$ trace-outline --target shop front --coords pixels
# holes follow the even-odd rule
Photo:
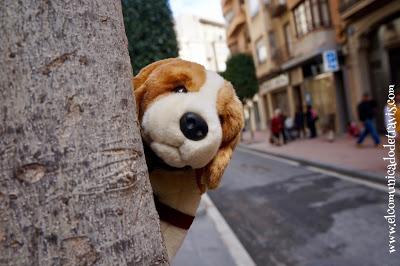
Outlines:
[[[319,131],[326,132],[331,129],[338,131],[337,102],[335,91],[334,75],[331,73],[323,73],[315,76],[304,80],[304,97],[306,106],[312,106],[317,112],[319,118],[317,122],[317,127]]]
[[[319,119],[318,118],[317,127],[322,134],[331,130],[337,133],[344,132],[348,121],[348,110],[343,82],[341,66],[338,54],[336,50],[328,50],[321,53],[302,65],[303,80],[301,85],[303,102],[303,110],[310,105],[317,111]]]
[[[288,87],[289,89],[289,77],[287,73],[283,73],[279,75],[264,82],[260,85],[259,96],[263,100],[264,106],[264,111],[266,115],[266,118],[268,121],[271,120],[274,114],[274,110],[279,109],[285,114],[289,115],[293,112],[293,108],[290,103],[292,102],[289,96]]]
[[[260,85],[259,96],[265,104],[264,109],[268,121],[271,119],[276,109],[280,109],[286,116],[294,118],[296,111],[301,110],[305,113],[310,104],[318,114],[317,128],[319,132],[324,133],[331,131],[338,133],[344,132],[348,121],[347,105],[342,75],[342,71],[340,68],[339,58],[336,50],[326,50],[293,66],[285,72],[275,77],[264,82]]]

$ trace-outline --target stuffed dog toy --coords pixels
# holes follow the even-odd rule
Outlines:
[[[201,65],[175,58],[155,62],[145,67],[133,79],[133,84],[137,110],[148,168],[156,206],[160,219],[161,229],[170,260],[174,257],[181,244],[193,220],[202,195],[207,189],[215,189],[219,184],[223,173],[231,157],[234,148],[238,142],[243,125],[242,105],[237,97],[231,84],[214,72],[205,70]]]

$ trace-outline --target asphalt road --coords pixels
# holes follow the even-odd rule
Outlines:
[[[235,153],[229,167],[225,173],[221,188],[208,194],[257,265],[276,266],[290,265],[325,266],[400,266],[400,235],[397,231],[397,252],[392,254],[388,253],[388,225],[385,219],[388,196],[386,192],[327,174],[321,173],[300,165],[294,165],[265,156],[239,149]],[[396,195],[396,206],[400,206],[399,196]],[[398,208],[398,220],[400,221],[400,208]]]

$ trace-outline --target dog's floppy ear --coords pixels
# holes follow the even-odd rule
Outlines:
[[[139,119],[141,116],[140,109],[142,101],[146,91],[146,87],[144,86],[143,86],[145,82],[153,71],[159,66],[178,59],[174,58],[170,58],[168,59],[160,60],[152,63],[141,69],[139,73],[132,79],[132,83],[135,97],[136,105],[136,109]]]
[[[220,148],[216,155],[210,163],[206,166],[204,170],[204,174],[206,185],[208,189],[213,189],[217,188],[220,183],[223,174],[232,156],[233,151],[240,138],[240,135],[237,135],[231,142],[224,146]]]
[[[214,189],[218,187],[225,169],[227,166],[232,156],[233,151],[240,139],[241,131],[244,125],[243,106],[235,94],[233,87],[229,82],[225,82],[225,86],[221,90],[218,97],[218,111],[220,115],[222,126],[222,131],[223,137],[221,145],[217,153],[209,164],[204,168],[203,181],[206,185],[208,189]]]

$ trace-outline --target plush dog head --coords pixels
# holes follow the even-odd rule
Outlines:
[[[142,69],[133,79],[134,91],[138,117],[141,124],[143,140],[152,150],[160,158],[169,166],[181,168],[187,166],[196,169],[202,169],[206,178],[205,182],[208,188],[212,189],[218,186],[221,177],[231,157],[234,148],[238,141],[243,124],[242,106],[235,93],[232,85],[214,72],[205,70],[201,65],[179,59],[173,58],[155,62]]]

